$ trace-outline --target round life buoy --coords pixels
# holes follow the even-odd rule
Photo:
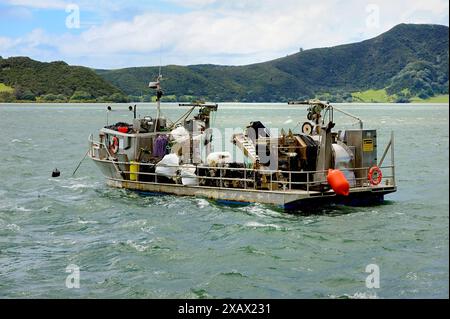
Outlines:
[[[111,153],[116,154],[118,152],[119,146],[119,140],[117,136],[114,136],[112,139],[111,144],[110,142],[109,148]]]
[[[368,179],[372,186],[373,185],[377,185],[381,183],[382,179],[382,173],[381,169],[377,166],[374,166],[370,168],[368,175]]]

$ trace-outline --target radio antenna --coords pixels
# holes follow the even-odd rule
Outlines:
[[[158,75],[156,79],[156,81],[152,82],[149,83],[149,88],[155,89],[156,91],[156,96],[157,112],[156,119],[154,125],[154,132],[156,133],[159,126],[160,112],[160,105],[161,97],[163,96],[163,92],[161,88],[161,81],[163,77],[162,76],[161,71],[162,67],[161,62],[161,54],[160,56],[160,62]]]
[[[161,77],[161,73],[162,61],[162,43],[160,43],[159,54],[159,77]]]

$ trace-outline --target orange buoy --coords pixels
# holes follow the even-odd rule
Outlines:
[[[344,175],[341,170],[335,169],[329,169],[328,172],[327,176],[327,180],[330,185],[336,194],[339,195],[348,196],[349,194],[350,185],[348,181]]]

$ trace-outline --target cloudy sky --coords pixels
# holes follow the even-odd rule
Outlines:
[[[22,55],[43,61],[63,60],[71,64],[102,68],[116,68],[132,66],[178,64],[184,65],[206,63],[239,65],[265,61],[298,52],[300,48],[307,49],[360,41],[377,35],[400,23],[420,23],[449,24],[449,0],[199,0],[151,0],[147,1],[131,0],[92,1],[84,0],[0,0],[0,55],[5,57]]]

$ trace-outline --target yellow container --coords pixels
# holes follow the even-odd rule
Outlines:
[[[137,181],[138,179],[139,167],[139,163],[137,162],[131,161],[130,164],[130,181]]]

